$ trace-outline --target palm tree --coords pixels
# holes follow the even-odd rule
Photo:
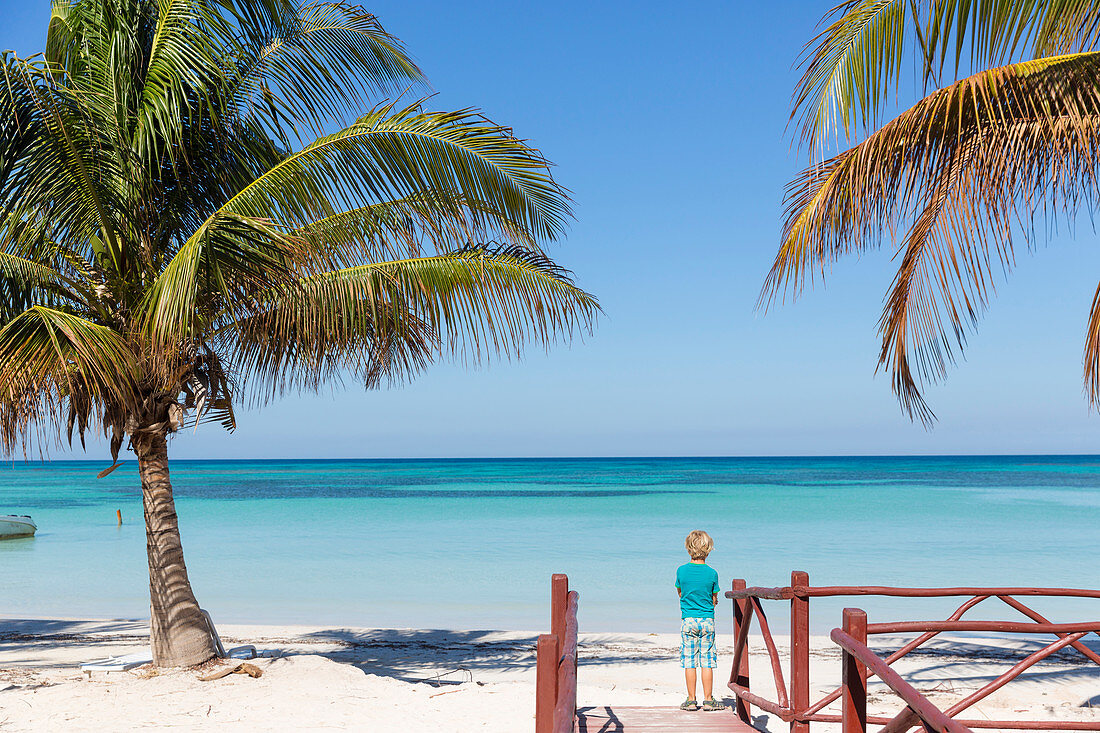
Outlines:
[[[570,205],[538,151],[474,111],[428,112],[421,105],[371,104],[369,100],[422,83],[421,73],[395,38],[358,5],[292,0],[57,0],[42,55],[3,55],[0,107],[0,436],[7,452],[100,430],[109,439],[113,468],[127,439],[139,465],[146,522],[151,602],[151,640],[155,665],[192,666],[215,654],[187,576],[169,478],[166,438],[184,426],[213,421],[233,430],[235,407],[354,378],[368,387],[408,379],[439,356],[472,360],[519,355],[526,344],[565,339],[591,327],[599,306],[541,248],[562,234]]]
[[[1037,220],[1050,224],[1098,201],[1100,147],[1100,3],[1088,0],[1037,0],[957,2],[953,0],[847,0],[826,16],[824,30],[806,46],[801,80],[793,98],[792,119],[801,118],[803,143],[810,153],[810,166],[787,187],[786,220],[781,246],[760,298],[764,307],[783,294],[796,295],[841,256],[877,247],[888,232],[899,265],[879,319],[879,367],[891,370],[893,389],[907,415],[928,425],[935,419],[921,392],[925,383],[941,380],[990,299],[998,273],[1014,266],[1014,239],[1033,240]],[[1100,288],[1089,315],[1084,354],[1084,383],[1092,406],[1100,405]],[[906,73],[921,77],[928,95],[880,127],[887,106],[899,104],[894,91]],[[842,130],[851,147],[827,158],[821,151]]]

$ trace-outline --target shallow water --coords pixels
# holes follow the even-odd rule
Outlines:
[[[548,625],[548,579],[551,572],[567,572],[582,596],[581,628],[591,631],[675,631],[678,616],[673,581],[675,567],[685,560],[682,537],[693,528],[708,529],[717,543],[711,562],[725,587],[733,577],[746,577],[750,585],[783,585],[792,569],[808,570],[814,584],[1097,586],[1093,565],[1100,556],[1100,457],[1025,457],[600,459],[336,461],[175,461],[171,467],[190,577],[199,600],[219,621],[401,627],[537,629]],[[136,467],[132,460],[103,480],[94,477],[106,462],[11,463],[0,469],[0,513],[32,514],[40,528],[35,539],[0,542],[0,615],[142,618],[148,614],[141,503]],[[949,613],[948,601],[859,600],[875,617],[931,618]],[[1063,620],[1100,618],[1096,602],[1059,601],[1038,606]],[[843,601],[814,603],[813,626],[820,631],[836,626]],[[786,619],[782,603],[767,606],[777,627]],[[124,525],[116,527],[115,509],[122,509]]]

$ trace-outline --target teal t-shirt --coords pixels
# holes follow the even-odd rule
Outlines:
[[[678,567],[676,575],[676,586],[681,592],[680,604],[682,618],[714,618],[714,612],[713,595],[719,592],[718,575],[716,571],[706,564],[688,563]]]

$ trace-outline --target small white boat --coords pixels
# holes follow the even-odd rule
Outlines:
[[[37,530],[37,526],[30,516],[16,515],[0,515],[0,540],[7,539],[33,536]]]

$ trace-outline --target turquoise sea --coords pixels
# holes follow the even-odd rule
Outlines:
[[[549,574],[566,571],[582,597],[581,629],[592,631],[673,631],[679,625],[673,580],[688,530],[706,528],[717,541],[711,560],[725,587],[736,576],[754,585],[783,585],[792,569],[807,570],[814,584],[1100,586],[1100,457],[1019,457],[534,459],[497,460],[175,461],[171,466],[186,557],[195,594],[218,621],[396,627],[538,629],[547,626]],[[0,471],[0,513],[32,514],[41,529],[34,539],[0,542],[0,616],[147,617],[145,544],[137,467],[132,460],[105,479],[94,477],[108,462],[7,463]],[[861,604],[875,617],[933,618],[949,611],[943,601],[864,600]],[[1100,618],[1095,603],[1064,601],[1038,606],[1063,621]],[[840,603],[818,603],[812,621],[819,632],[837,625]],[[786,617],[781,603],[769,605],[778,626]],[[125,524],[116,527],[115,509],[121,509]]]

